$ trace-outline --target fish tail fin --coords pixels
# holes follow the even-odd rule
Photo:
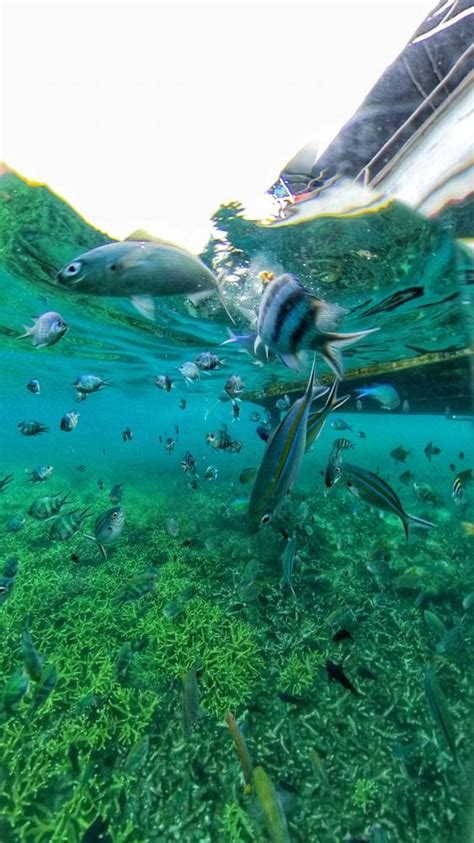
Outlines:
[[[25,325],[23,325],[25,332],[17,337],[17,339],[27,338],[28,337],[32,335],[35,326],[34,325],[29,327]]]
[[[407,513],[403,521],[406,537],[408,540],[410,527],[416,527],[422,529],[429,529],[437,527],[435,524],[425,519],[421,518],[408,514]]]
[[[374,328],[365,331],[345,334],[333,333],[325,333],[316,338],[315,349],[319,351],[338,379],[342,380],[344,372],[342,358],[342,349],[351,345],[373,332],[380,329]]]
[[[316,375],[316,355],[314,355],[310,374],[307,386],[305,391],[305,395],[312,398],[314,390],[314,386]]]
[[[338,409],[350,399],[351,395],[350,393],[340,397],[337,396],[337,392],[340,381],[336,377],[331,387],[323,410],[334,411]]]

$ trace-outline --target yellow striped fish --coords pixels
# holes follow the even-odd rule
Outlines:
[[[295,401],[268,440],[262,462],[258,470],[252,490],[249,507],[249,523],[251,532],[256,532],[260,526],[269,522],[272,516],[282,504],[295,482],[300,469],[306,446],[306,433],[309,413],[312,402],[317,395],[326,392],[324,388],[314,387],[315,371],[315,359],[304,396]]]

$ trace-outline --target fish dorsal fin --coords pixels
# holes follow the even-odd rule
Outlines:
[[[172,242],[159,237],[148,232],[143,229],[137,229],[125,238],[126,241],[143,241],[157,243],[155,244],[166,246],[170,246],[185,251],[181,247],[176,244]]]

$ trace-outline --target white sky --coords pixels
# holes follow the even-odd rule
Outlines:
[[[71,2],[51,3],[14,1],[2,3],[2,109],[1,158],[28,178],[47,183],[96,226],[119,238],[141,227],[198,251],[210,235],[209,217],[223,201],[238,199],[256,208],[256,200],[274,180],[287,160],[306,142],[316,138],[322,150],[357,106],[386,66],[393,60],[426,14],[436,5],[436,0],[375,0],[368,2],[334,0],[306,2],[197,2]]]

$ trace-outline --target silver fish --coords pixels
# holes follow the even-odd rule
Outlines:
[[[32,483],[38,483],[45,482],[51,475],[54,469],[54,467],[50,465],[44,466],[37,466],[31,473],[29,478]]]
[[[407,540],[410,526],[415,526],[425,529],[434,528],[434,524],[424,519],[419,518],[406,513],[395,491],[380,477],[365,469],[351,464],[344,463],[336,466],[334,483],[341,481],[352,494],[370,505],[383,511],[390,512],[398,516],[403,524]]]
[[[196,364],[190,361],[187,361],[178,367],[178,371],[182,374],[187,384],[191,383],[195,380],[200,380],[200,370]]]
[[[98,376],[91,374],[84,374],[75,379],[73,386],[78,392],[85,395],[101,390],[105,386],[111,385],[111,382]]]
[[[38,380],[39,379],[35,379],[35,378],[28,382],[28,383],[26,388],[33,394],[40,394],[40,384]]]
[[[267,523],[282,504],[296,481],[305,451],[307,423],[311,405],[317,393],[314,386],[315,374],[315,359],[304,395],[295,401],[273,433],[269,437],[266,449],[252,489],[249,508],[249,524],[251,533],[257,531],[260,526]]]
[[[89,515],[89,506],[81,512],[73,511],[60,516],[53,521],[49,534],[49,538],[53,541],[66,541],[78,532],[82,527]]]
[[[192,301],[202,297],[204,292],[220,291],[218,279],[199,258],[180,247],[152,237],[143,232],[138,232],[125,241],[112,243],[98,247],[80,255],[61,268],[57,276],[58,283],[78,293],[87,293],[97,295],[131,297],[138,310],[144,315],[153,318],[154,314],[153,297],[186,294]]]
[[[48,347],[58,342],[67,331],[69,326],[58,312],[51,311],[43,314],[33,319],[34,325],[29,327],[23,326],[26,332],[18,338],[32,337],[32,345],[36,348]],[[39,389],[35,391],[39,392]]]
[[[68,499],[69,493],[67,493],[63,496],[61,492],[53,496],[43,496],[35,499],[30,506],[28,512],[29,515],[37,520],[48,520],[58,513],[65,505]]]
[[[115,506],[97,517],[94,528],[94,536],[90,535],[84,536],[88,539],[97,543],[99,549],[104,559],[108,558],[107,557],[105,546],[115,543],[120,536],[125,522],[125,510],[119,506]]]
[[[282,362],[291,368],[299,368],[302,362],[301,353],[305,349],[313,350],[322,355],[325,361],[340,380],[343,376],[342,349],[353,344],[378,329],[371,329],[356,333],[341,334],[332,332],[332,328],[346,312],[343,308],[319,299],[306,289],[296,277],[290,274],[284,274],[267,282],[260,304],[257,326],[258,333],[257,348],[259,343],[263,343],[278,355]]]

